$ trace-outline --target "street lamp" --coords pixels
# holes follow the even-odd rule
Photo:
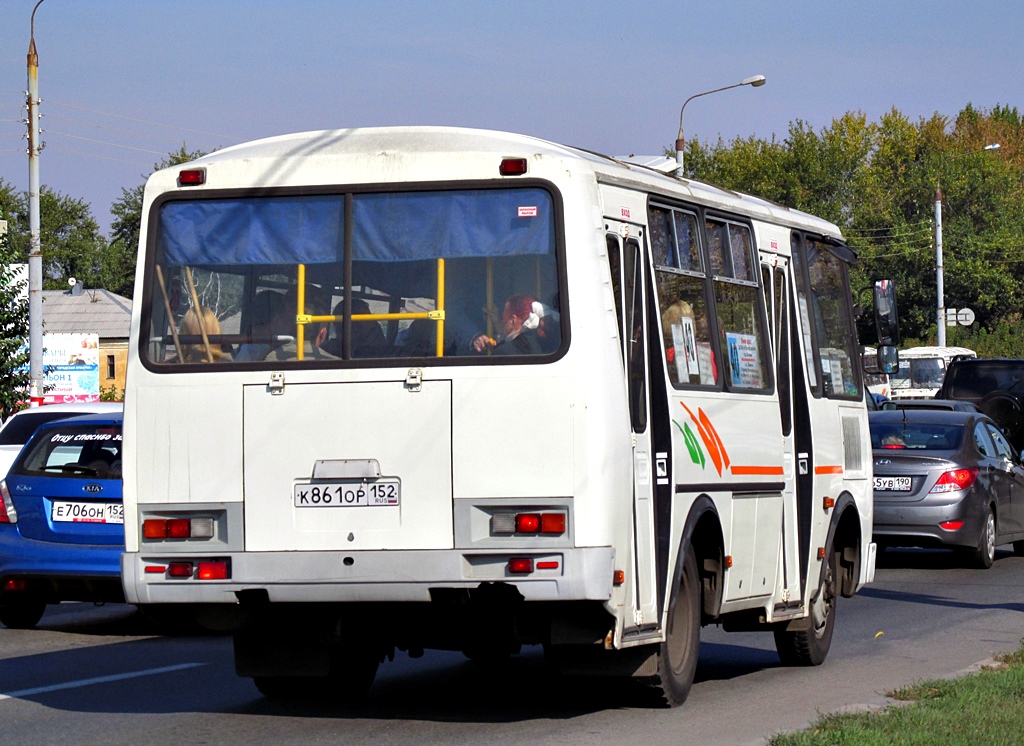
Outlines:
[[[934,208],[935,224],[936,273],[937,291],[937,346],[942,347],[946,346],[946,310],[944,304],[944,287],[942,241],[942,212],[941,208],[942,196],[939,177],[937,179]],[[1001,148],[1000,142],[983,146],[982,151],[993,151]]]
[[[34,38],[34,17],[43,0],[38,0],[32,12],[30,30],[30,43],[27,58],[28,87],[27,94],[28,153],[29,167],[29,205],[30,243],[28,255],[29,299],[29,389],[31,407],[41,404],[44,390],[42,352],[43,343],[42,324],[42,257],[40,235],[39,195],[40,191],[39,162],[39,127],[38,58]]]
[[[762,86],[766,83],[766,79],[764,75],[756,75],[747,78],[738,83],[692,95],[684,101],[680,111],[679,128],[676,143],[676,159],[677,165],[676,176],[683,177],[684,154],[685,144],[683,132],[683,114],[686,104],[695,98],[738,87],[749,85],[752,87],[758,87]]]

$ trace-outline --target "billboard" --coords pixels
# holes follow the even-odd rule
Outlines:
[[[74,402],[89,402],[98,401],[100,397],[99,374],[99,336],[95,334],[43,334],[43,365],[44,369],[43,404]]]

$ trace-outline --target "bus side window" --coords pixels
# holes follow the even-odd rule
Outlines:
[[[712,267],[716,267],[713,283],[720,342],[723,351],[726,382],[731,389],[766,390],[770,387],[762,322],[764,298],[754,277],[753,263],[753,242],[748,225],[708,217],[705,221]]]
[[[694,212],[653,205],[649,210],[651,244],[656,270],[656,278],[665,348],[666,366],[673,386],[715,386],[719,380],[708,320],[707,280],[702,268],[698,218]]]

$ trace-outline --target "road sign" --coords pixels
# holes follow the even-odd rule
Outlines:
[[[971,308],[962,308],[957,311],[956,319],[960,325],[967,326],[972,325],[975,319],[975,314]]]

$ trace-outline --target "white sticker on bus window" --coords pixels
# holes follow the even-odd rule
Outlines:
[[[680,318],[681,326],[672,325],[673,336],[678,358],[678,354],[682,351],[685,362],[685,369],[688,376],[698,375],[699,369],[695,336],[694,319],[688,316],[684,316]],[[676,340],[677,330],[679,338]]]
[[[726,334],[730,368],[731,383],[736,386],[753,387],[760,387],[762,383],[760,362],[756,337],[752,334],[732,333]]]
[[[537,217],[538,213],[538,206],[520,206],[518,209],[518,217]]]
[[[713,352],[709,343],[697,343],[697,353],[700,376],[700,383],[703,385],[715,385],[715,373]]]

